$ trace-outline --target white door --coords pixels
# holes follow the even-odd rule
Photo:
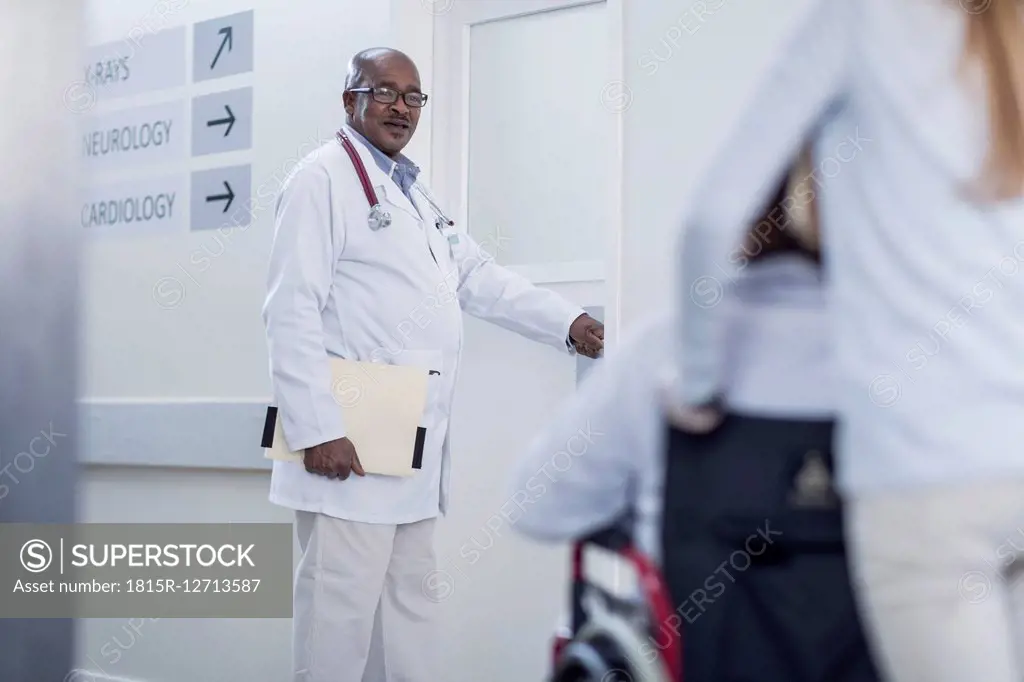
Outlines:
[[[432,108],[432,180],[435,193],[451,207],[455,221],[501,263],[589,308],[608,309],[604,280],[612,261],[608,256],[618,225],[615,201],[618,191],[618,107],[608,106],[619,28],[604,0],[432,0],[435,20]],[[452,592],[445,602],[446,679],[455,682],[542,680],[548,671],[551,635],[565,612],[568,562],[566,549],[539,546],[511,534],[521,510],[505,493],[509,467],[554,408],[576,388],[577,361],[472,318],[467,318],[465,349],[453,417],[453,510],[439,529],[439,567]]]

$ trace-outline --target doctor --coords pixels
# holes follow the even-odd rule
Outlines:
[[[285,438],[292,451],[304,451],[304,463],[274,461],[270,501],[295,510],[301,556],[295,581],[293,635],[294,680],[305,682],[436,682],[442,679],[434,621],[438,605],[430,600],[428,580],[436,568],[433,539],[436,518],[448,509],[450,471],[449,424],[463,338],[462,310],[565,352],[598,356],[603,346],[603,326],[576,306],[501,267],[464,232],[458,232],[418,177],[418,168],[401,153],[413,135],[428,96],[422,93],[417,68],[406,54],[379,47],[359,53],[351,60],[343,98],[347,121],[335,139],[309,154],[288,178],[279,197],[264,311],[273,386]],[[426,367],[440,373],[430,378],[422,468],[410,478],[365,475],[332,391],[328,356]]]

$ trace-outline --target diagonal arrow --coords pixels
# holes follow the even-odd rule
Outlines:
[[[215,67],[226,45],[229,52],[232,50],[233,43],[232,39],[233,31],[232,27],[228,26],[219,30],[218,34],[223,36],[221,42],[214,58],[210,66],[211,71]]]
[[[229,105],[224,105],[228,117],[207,121],[207,126],[211,127],[219,125],[228,125],[224,133],[224,137],[228,136],[232,129],[236,119]]]
[[[222,201],[227,200],[222,212],[226,213],[231,205],[235,196],[235,195],[230,185],[226,180],[223,184],[227,192],[224,194],[212,195],[205,198],[206,202]]]

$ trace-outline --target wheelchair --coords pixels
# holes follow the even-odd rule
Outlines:
[[[671,621],[673,609],[667,586],[656,566],[634,544],[621,523],[591,535],[575,544],[572,551],[571,578],[571,624],[568,630],[557,634],[554,641],[553,672],[548,682],[678,682],[681,678],[682,663],[681,638],[676,630],[665,631],[664,624]],[[587,577],[584,561],[586,550],[592,547],[606,550],[631,567],[637,576],[640,588],[638,597],[622,598],[599,586]]]

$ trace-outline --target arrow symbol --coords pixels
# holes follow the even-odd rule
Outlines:
[[[217,34],[222,36],[221,42],[214,58],[210,66],[211,71],[215,67],[226,45],[229,52],[232,50],[233,41],[232,40],[233,30],[231,26],[229,26],[219,30]]]
[[[236,119],[229,105],[224,105],[227,114],[227,118],[221,118],[213,120],[207,121],[207,126],[211,127],[219,125],[226,125],[227,127],[224,133],[224,137],[228,136],[236,120]]]
[[[226,213],[231,205],[235,196],[235,195],[230,185],[226,180],[223,184],[226,190],[225,194],[212,195],[205,198],[206,202],[227,201],[222,212]]]

